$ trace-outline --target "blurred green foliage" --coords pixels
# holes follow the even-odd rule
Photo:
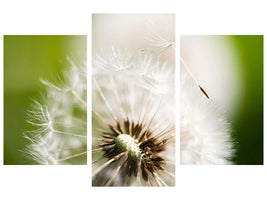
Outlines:
[[[253,165],[263,164],[263,74],[263,35],[239,35],[237,36],[232,36],[239,50],[242,62],[242,67],[244,83],[245,92],[244,97],[242,104],[241,111],[236,119],[233,123],[233,133],[236,144],[237,151],[234,159],[233,160],[236,164],[240,164]]]
[[[32,99],[40,100],[41,94],[44,88],[39,79],[50,80],[55,79],[57,75],[61,73],[63,69],[69,66],[70,64],[66,56],[73,58],[82,62],[86,60],[86,54],[87,42],[86,36],[70,36],[66,35],[62,36],[45,36],[39,35],[34,36],[6,35],[4,38],[4,164],[12,165],[15,164],[35,164],[32,160],[26,157],[23,151],[28,142],[23,135],[24,132],[33,128],[26,121],[26,111],[31,109]]]

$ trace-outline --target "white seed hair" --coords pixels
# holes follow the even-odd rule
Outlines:
[[[174,67],[159,61],[155,62],[156,58],[147,52],[141,54],[137,51],[132,51],[131,58],[122,58],[131,61],[127,68],[121,68],[118,70],[117,66],[112,65],[108,65],[109,69],[103,68],[102,64],[98,65],[99,61],[93,61],[93,67],[100,68],[105,71],[102,73],[93,74],[93,90],[92,94],[93,104],[93,136],[99,137],[99,130],[109,131],[108,124],[114,125],[117,120],[122,122],[124,119],[128,119],[131,123],[144,123],[144,130],[152,129],[153,133],[153,137],[159,135],[166,131],[170,137],[174,137],[174,103],[174,72]],[[170,145],[170,148],[164,152],[165,156],[170,160],[174,161],[174,146]],[[117,186],[122,182],[119,175],[110,176]],[[115,173],[113,171],[108,172],[104,169],[98,176],[104,178],[110,177],[104,173]],[[93,171],[98,173],[103,164],[94,165]],[[173,179],[166,175],[163,180],[173,184]],[[100,144],[97,140],[93,140],[93,149],[98,149],[97,145]],[[103,57],[109,60],[102,60],[102,63],[109,63],[112,59],[108,56]],[[93,155],[93,160],[100,159],[98,155]],[[93,59],[100,59],[96,55]],[[119,166],[115,172],[119,173]],[[131,183],[139,185],[135,182]],[[163,177],[158,177],[157,180]]]
[[[215,103],[213,99],[208,99],[201,91],[199,87],[188,73],[181,70],[180,103],[180,164],[187,164],[207,165],[212,164],[232,164],[231,159],[234,152],[231,137],[230,126],[225,119],[225,115],[219,107]]]
[[[87,108],[86,97],[87,90],[86,83],[86,65],[80,64],[79,66],[69,59],[71,67],[64,72],[62,78],[58,77],[58,83],[54,84],[47,81],[42,81],[46,87],[46,91],[41,101],[34,100],[32,109],[27,112],[28,118],[28,122],[33,126],[33,130],[26,132],[25,136],[30,143],[25,150],[26,155],[40,164],[48,164],[52,165],[57,164],[86,164],[87,144],[87,131],[86,112]]]

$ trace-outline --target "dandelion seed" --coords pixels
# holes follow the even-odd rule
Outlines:
[[[25,152],[30,158],[41,164],[86,164],[87,152],[87,132],[86,134],[87,126],[87,116],[86,109],[87,111],[86,95],[87,91],[86,84],[86,65],[77,65],[71,60],[69,60],[71,65],[70,69],[63,74],[63,81],[59,77],[59,81],[56,85],[46,81],[42,81],[47,88],[42,102],[35,101],[32,110],[28,111],[28,122],[33,125],[34,130],[28,131],[25,135],[30,142],[30,143]]]
[[[164,17],[160,17],[156,21],[155,19],[147,21],[147,34],[144,38],[152,44],[152,45],[160,48],[160,53],[161,53],[171,47],[174,48],[175,46],[175,33],[174,29],[175,25],[175,16],[173,15],[165,15]]]
[[[181,164],[231,164],[231,159],[234,151],[232,141],[230,135],[230,129],[229,125],[226,121],[223,113],[215,103],[214,100],[210,99],[206,92],[198,83],[190,71],[181,70],[180,103],[180,150]],[[181,59],[181,69],[186,66]]]

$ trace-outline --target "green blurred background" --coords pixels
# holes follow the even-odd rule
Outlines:
[[[243,102],[239,102],[242,104],[239,114],[233,122],[232,125],[233,134],[236,144],[236,148],[237,150],[236,155],[233,160],[236,164],[240,164],[253,165],[263,164],[263,95],[263,36],[259,35],[240,35],[238,36],[231,36],[237,47],[241,58],[244,83],[244,95]]]
[[[62,36],[44,36],[40,35],[32,36],[6,35],[4,38],[4,164],[8,165],[27,164],[37,164],[30,159],[26,157],[23,151],[28,142],[23,136],[23,133],[27,130],[31,130],[31,125],[26,123],[26,111],[31,108],[32,99],[39,99],[44,88],[39,79],[52,80],[56,78],[57,74],[60,74],[62,70],[70,65],[67,56],[80,61],[86,61],[87,36],[71,36],[66,35]]]

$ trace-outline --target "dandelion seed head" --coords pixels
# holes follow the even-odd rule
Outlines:
[[[100,49],[95,55],[93,61],[93,71],[94,74],[101,73],[106,73],[110,71],[114,71],[113,72],[125,70],[131,67],[134,54],[131,52],[126,48],[114,48],[114,46],[113,46],[109,49],[104,49],[106,50]]]
[[[139,147],[138,141],[131,137],[130,135],[126,134],[120,134],[115,138],[115,142],[116,146],[120,149],[120,151],[124,152],[128,151],[130,156],[136,159],[138,158],[141,158],[142,153]]]
[[[217,106],[213,100],[208,98],[200,91],[198,87],[189,75],[183,72],[181,77],[180,114],[180,132],[181,138],[180,142],[181,148],[181,164],[231,164],[231,158],[234,152],[230,132],[230,128],[221,109]]]
[[[93,149],[93,159],[96,163],[93,169],[93,185],[122,185],[145,185],[149,184],[156,185],[165,185],[165,182],[171,183],[172,177],[162,179],[159,174],[166,173],[168,166],[166,163],[166,146],[173,148],[174,121],[171,113],[165,114],[172,108],[174,103],[171,92],[171,89],[163,93],[161,88],[157,88],[156,82],[163,85],[161,78],[161,76],[168,75],[168,70],[161,70],[162,65],[160,63],[156,64],[154,56],[139,57],[140,55],[135,51],[129,66],[123,70],[105,70],[106,73],[93,74],[93,131],[99,139]],[[102,66],[93,65],[102,69]],[[140,60],[145,57],[147,60]],[[167,83],[173,85],[171,81]],[[173,161],[174,156],[170,156]],[[173,89],[173,87],[167,86]]]
[[[169,42],[169,37],[162,39],[167,35],[161,30],[166,28],[165,24],[169,24],[170,15],[159,15],[164,19],[164,23],[150,25],[146,26],[145,22],[149,18],[155,16],[154,20],[158,20],[157,15],[115,15],[111,15],[117,20],[110,28],[111,34],[107,34],[102,41],[101,33],[109,28],[106,24],[112,21],[108,16],[96,15],[94,17],[100,19],[97,24],[92,24],[96,31],[94,31],[94,47],[101,49],[93,54],[93,81],[92,100],[93,104],[92,113],[93,122],[92,126],[93,130],[93,153],[92,157],[93,163],[93,186],[161,186],[174,185],[174,133],[175,129],[174,116],[174,64],[170,64],[168,60],[173,59],[173,53],[166,56],[164,51],[170,47]]]
[[[86,75],[84,74],[86,66],[80,65],[70,62],[71,64],[70,68],[63,73],[62,77],[58,76],[58,83],[53,83],[46,81],[42,81],[46,87],[46,93],[42,94],[43,98],[39,101],[35,100],[33,102],[32,109],[28,111],[28,121],[33,127],[33,129],[24,134],[30,143],[25,151],[28,156],[40,164],[86,164],[86,151],[87,147],[86,142],[86,129],[87,125],[86,120],[86,91],[87,93],[86,84]]]

